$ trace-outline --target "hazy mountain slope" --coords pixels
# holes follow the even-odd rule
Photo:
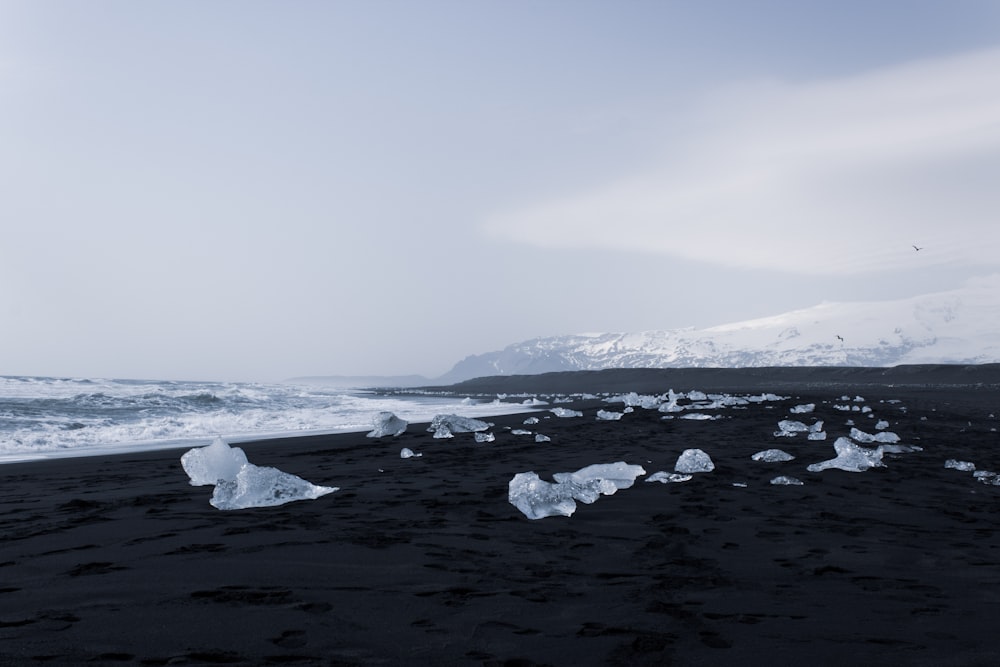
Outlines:
[[[555,371],[614,368],[813,366],[888,366],[919,363],[949,363],[972,364],[1000,361],[1000,274],[973,281],[961,289],[894,301],[842,303],[827,303],[775,316],[708,328],[619,333],[581,334],[532,339],[511,345],[499,351],[467,357],[439,380],[452,382],[489,375],[532,374]]]

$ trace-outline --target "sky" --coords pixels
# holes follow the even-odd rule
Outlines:
[[[0,0],[0,375],[250,381],[274,381],[302,375],[441,375],[460,359],[538,336],[715,326],[835,301],[891,300],[957,288],[973,277],[1000,272],[1000,1],[922,0],[490,1]]]

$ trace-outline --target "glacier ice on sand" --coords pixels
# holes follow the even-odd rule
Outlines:
[[[481,420],[461,416],[453,414],[439,414],[433,418],[428,429],[429,432],[433,432],[433,437],[441,439],[446,438],[452,438],[454,433],[476,432],[485,431],[492,427],[492,424]]]
[[[882,446],[872,449],[860,447],[848,438],[840,437],[834,442],[834,448],[837,454],[835,458],[809,465],[806,469],[813,473],[828,469],[834,468],[850,472],[863,472],[874,467],[884,467],[882,460],[884,450]]]
[[[713,461],[707,453],[700,449],[686,449],[679,457],[675,465],[675,471],[684,474],[710,472],[715,468]]]
[[[751,456],[752,461],[765,462],[786,462],[794,459],[795,457],[780,449],[769,449],[767,450],[759,451]]]
[[[405,432],[408,426],[408,422],[399,418],[390,411],[380,411],[373,418],[373,423],[374,429],[366,435],[369,438],[379,438],[387,436],[398,436]]]
[[[594,503],[601,495],[612,495],[621,489],[631,488],[637,477],[647,473],[640,465],[631,465],[624,462],[607,464],[593,464],[572,473],[557,473],[553,475],[554,484],[543,480],[533,471],[516,474],[508,483],[508,501],[530,519],[539,519],[551,516],[570,516],[575,512],[577,500],[586,504]]]
[[[181,463],[193,486],[214,485],[215,489],[209,504],[221,510],[230,510],[280,505],[299,500],[315,499],[338,490],[338,487],[317,486],[299,477],[271,467],[262,467],[249,463],[243,450],[237,447],[231,447],[220,438],[216,438],[209,446],[188,450],[181,458]]]

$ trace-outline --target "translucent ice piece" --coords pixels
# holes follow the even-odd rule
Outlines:
[[[487,422],[471,418],[464,417],[453,414],[442,414],[434,416],[427,431],[434,432],[434,438],[450,438],[453,434],[458,433],[486,431],[493,425]]]
[[[405,459],[415,457],[421,457],[423,453],[416,453],[409,448],[403,447],[400,452],[400,458]]]
[[[583,412],[561,407],[557,407],[550,410],[556,417],[564,418],[575,417],[583,417]]]
[[[691,480],[693,476],[689,474],[672,473],[668,473],[665,471],[659,471],[646,478],[645,482],[675,483],[684,482]]]
[[[752,460],[763,462],[786,462],[794,459],[795,457],[780,449],[769,449],[767,450],[759,451],[751,456]]]
[[[696,473],[711,472],[715,467],[713,462],[708,454],[700,449],[686,449],[679,457],[675,465],[675,471],[681,473]]]
[[[314,485],[296,476],[271,467],[261,467],[247,463],[241,467],[234,480],[219,480],[209,504],[221,510],[230,510],[260,507],[276,506],[299,500],[315,499],[338,490],[338,487],[326,487]]]
[[[491,432],[474,432],[475,441],[478,443],[486,443],[495,441],[495,435]]]
[[[809,403],[795,406],[790,409],[790,412],[794,414],[799,414],[810,413],[815,410],[815,403]]]
[[[609,411],[602,410],[598,410],[596,414],[596,419],[606,421],[616,421],[621,419],[625,413]]]
[[[555,515],[570,516],[576,511],[576,504],[567,487],[563,485],[550,483],[540,479],[536,473],[532,472],[517,473],[508,484],[508,501],[530,519],[539,519]]]
[[[812,472],[818,472],[830,468],[835,468],[850,472],[862,472],[874,467],[883,467],[882,458],[883,450],[881,446],[875,449],[863,448],[857,445],[848,438],[840,437],[835,441],[834,446],[837,456],[833,459],[809,465],[806,469]]]
[[[408,422],[399,418],[391,412],[387,411],[378,412],[373,418],[374,429],[366,435],[370,438],[379,438],[387,436],[398,436],[405,432],[408,426]]]
[[[774,432],[774,437],[792,437],[798,433],[810,431],[810,427],[803,423],[803,422],[791,420],[781,420],[778,425],[779,430]]]
[[[790,476],[778,476],[770,480],[770,484],[775,485],[803,485],[803,482],[797,478]]]
[[[247,464],[247,458],[242,448],[232,448],[220,438],[216,438],[210,445],[204,447],[191,449],[181,456],[181,463],[183,468],[188,475],[192,486],[214,485],[220,480],[234,481],[242,466]]]
[[[541,434],[536,434],[535,437],[535,442],[538,443],[548,442],[551,441],[551,437]]]
[[[976,467],[974,463],[968,461],[964,461],[953,459],[949,459],[945,461],[944,466],[947,469],[953,469],[968,472],[972,472],[976,470]]]

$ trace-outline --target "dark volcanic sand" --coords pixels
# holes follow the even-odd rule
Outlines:
[[[404,436],[373,441],[359,434],[266,441],[243,446],[253,464],[269,465],[342,490],[318,500],[223,513],[209,506],[210,487],[189,487],[177,451],[0,465],[0,664],[565,665],[772,665],[789,664],[1000,665],[996,627],[1000,619],[1000,488],[979,484],[970,474],[942,467],[948,457],[973,461],[980,468],[1000,471],[1000,395],[996,384],[931,386],[923,376],[919,385],[772,383],[761,377],[735,394],[778,392],[790,400],[711,411],[720,421],[661,420],[660,412],[638,409],[619,422],[594,421],[600,402],[583,402],[584,418],[549,418],[530,428],[553,438],[542,445],[501,428],[520,425],[526,415],[495,417],[497,442],[477,446],[470,433],[442,442],[415,425]],[[533,470],[543,476],[619,460],[669,472],[682,450],[702,448],[714,458],[717,470],[682,484],[643,483],[578,508],[575,516],[528,520],[507,502],[507,483],[515,473]],[[806,465],[833,457],[832,441],[848,433],[847,418],[873,433],[875,419],[832,409],[842,394],[857,395],[907,443],[922,446],[923,452],[886,456],[887,467],[862,473],[805,471]],[[826,420],[827,442],[772,437],[779,419]],[[782,465],[751,462],[750,454],[774,446],[799,457]],[[654,391],[704,389],[665,374]],[[798,476],[805,486],[771,486],[767,481],[779,473]],[[818,403],[813,415],[789,415],[789,407],[806,402]],[[425,454],[421,458],[399,459],[403,446]],[[573,387],[572,376],[564,376],[562,392]],[[500,391],[518,391],[505,380]]]

